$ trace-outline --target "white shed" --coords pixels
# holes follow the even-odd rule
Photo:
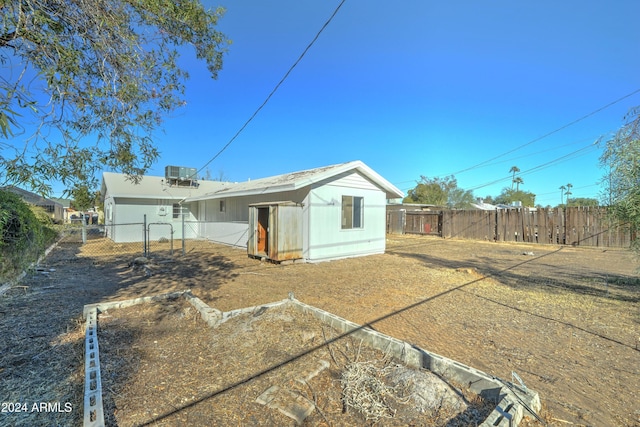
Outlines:
[[[402,192],[360,161],[345,163],[234,184],[226,183],[208,193],[188,197],[185,201],[193,205],[197,202],[194,215],[199,219],[199,235],[211,240],[243,247],[249,242],[250,255],[256,255],[258,239],[279,240],[291,238],[301,240],[301,258],[310,261],[317,261],[382,253],[385,249],[386,227],[386,200],[404,196]],[[270,206],[298,206],[300,220],[289,224],[284,220],[280,220],[268,211],[259,211]],[[250,205],[254,213],[250,219]],[[260,249],[268,256],[264,246]]]

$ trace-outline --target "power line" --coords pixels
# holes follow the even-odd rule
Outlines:
[[[581,156],[586,154],[597,149],[597,142],[588,145],[579,149],[552,160],[533,167],[524,171],[521,171],[518,175],[520,176],[529,174],[549,167],[557,163],[569,160],[573,158]],[[469,190],[475,190],[489,186],[500,182],[508,179],[512,179],[512,176],[508,176],[493,181],[489,183],[484,184],[470,188]]]
[[[581,189],[598,186],[601,184],[596,184],[593,184],[576,187],[572,187],[572,191],[579,190],[577,189]],[[559,190],[549,192],[541,193],[536,194],[536,197],[548,195],[553,194],[557,194]]]
[[[455,175],[482,167],[489,166],[493,164],[502,163],[509,160],[508,159],[503,161],[492,163],[491,162],[532,144],[571,126],[619,102],[640,92],[640,88],[621,97],[575,120],[558,128],[519,146],[494,157],[477,164],[453,173],[443,174],[438,176],[446,176]],[[410,180],[396,183],[396,185],[412,182],[416,182],[418,180]],[[557,148],[548,149],[534,154],[538,154],[545,151],[550,151]],[[496,183],[501,181],[506,178],[493,182]],[[572,145],[572,143],[560,146]],[[512,160],[520,157],[515,157]]]
[[[597,188],[592,187],[600,187],[600,184],[590,184],[592,185],[582,186],[577,189],[575,187],[571,188],[570,192],[571,198],[593,198],[598,199],[598,195],[601,191]],[[560,188],[554,192],[550,192],[538,194],[536,194],[536,201],[538,202],[542,200],[556,200],[561,193]],[[566,189],[564,194],[562,194],[566,196]],[[587,190],[584,188],[590,188]]]
[[[541,154],[557,150],[573,145],[577,144],[582,143],[589,140],[593,140],[593,138],[584,138],[570,143],[559,145],[553,147],[538,151],[513,157],[506,159],[486,164],[479,167],[480,168],[488,167],[490,166],[507,163],[516,160],[524,158],[529,158]]]
[[[293,70],[298,64],[316,41],[320,35],[330,23],[336,15],[346,0],[342,0],[325,23],[316,34],[312,40],[274,88],[259,107],[254,112],[229,141],[207,162],[195,173],[198,174],[210,164],[231,145],[231,144],[258,114],[288,77]]]
[[[526,170],[519,172],[519,176],[527,175],[547,168],[559,163],[573,159],[573,158],[585,155],[597,149],[597,141],[595,142],[559,157]],[[510,175],[492,181],[487,183],[469,188],[468,190],[473,191],[496,184],[500,182],[513,179],[511,175]],[[405,191],[412,189],[413,187],[402,190]]]
[[[450,175],[455,175],[477,168],[504,156],[541,140],[569,127],[591,116],[596,114],[605,109],[623,100],[640,92],[640,88],[623,96],[573,121],[558,128],[532,140],[499,155],[477,164],[456,172]]]
[[[514,157],[511,157],[507,159],[496,162],[490,163],[485,164],[481,166],[482,168],[505,163],[515,160],[529,157],[548,152],[558,150],[562,148],[577,144],[582,143],[587,140],[592,140],[589,138],[584,138],[579,140],[564,144],[556,146],[535,152]],[[414,180],[410,180],[399,182],[394,183],[394,185],[399,186],[403,184],[416,182],[418,180],[412,179]],[[448,176],[453,174],[444,174],[438,176]]]

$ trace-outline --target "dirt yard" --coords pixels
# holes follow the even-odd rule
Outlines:
[[[210,305],[223,311],[281,300],[292,290],[298,299],[358,323],[371,323],[375,329],[510,381],[514,371],[529,388],[539,391],[544,408],[542,415],[547,425],[640,426],[640,280],[637,273],[638,262],[628,251],[448,240],[427,237],[393,236],[387,242],[387,254],[315,264],[274,265],[247,258],[245,251],[212,244],[190,245],[184,257],[178,252],[172,257],[157,243],[148,268],[129,265],[140,249],[94,241],[82,247],[72,244],[60,244],[41,266],[46,270],[35,272],[0,298],[0,400],[7,411],[0,413],[0,425],[80,425],[82,416],[83,338],[81,315],[83,305],[100,301],[117,300],[187,289]],[[41,402],[54,403],[43,413],[32,409]],[[28,410],[17,413],[15,403]]]
[[[103,384],[106,390],[105,411],[107,424],[121,427],[147,425],[255,425],[276,426],[293,425],[294,420],[307,425],[359,426],[376,423],[392,426],[427,425],[434,427],[463,427],[482,422],[496,405],[473,394],[458,395],[463,389],[448,384],[432,373],[408,369],[354,339],[342,339],[323,345],[340,334],[308,314],[304,315],[291,307],[264,307],[232,318],[212,331],[201,319],[195,309],[181,297],[171,300],[108,311],[100,315],[101,331],[99,335]],[[343,391],[348,398],[348,404],[343,405]]]

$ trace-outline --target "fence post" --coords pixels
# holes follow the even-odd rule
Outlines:
[[[81,232],[82,236],[82,241],[83,245],[87,243],[87,231],[85,213],[83,212],[81,212],[82,220],[82,228]]]
[[[401,210],[401,234],[406,234],[406,210],[402,209],[404,210]]]
[[[185,244],[185,217],[184,208],[180,202],[180,209],[182,220],[182,253],[183,257],[186,253]]]
[[[146,257],[148,255],[147,248],[147,237],[148,239],[147,232],[147,221],[146,214],[144,214],[143,218],[143,255]]]

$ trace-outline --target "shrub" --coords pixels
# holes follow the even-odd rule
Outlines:
[[[10,192],[0,190],[0,281],[10,280],[31,263],[35,261],[44,251],[47,245],[54,241],[58,233],[53,229],[51,219],[42,208],[28,205],[16,195]]]

